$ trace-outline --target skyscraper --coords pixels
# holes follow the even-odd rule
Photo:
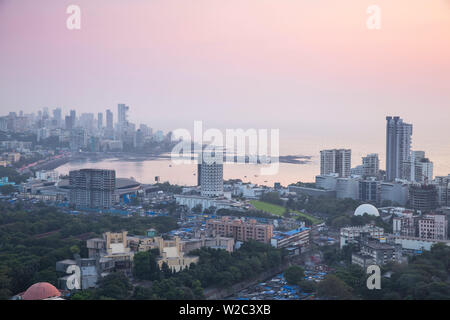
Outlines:
[[[113,115],[112,111],[108,109],[107,111],[106,109],[106,128],[109,130],[113,130]]]
[[[114,170],[88,169],[82,169],[80,170],[70,171],[69,176],[70,198],[70,203],[78,207],[87,208],[108,208],[112,206],[114,202],[114,195],[116,179]]]
[[[362,158],[363,171],[363,175],[368,176],[374,177],[378,176],[379,172],[379,159],[378,154],[368,154],[367,156]]]
[[[106,112],[106,124],[105,137],[112,139],[114,136],[113,117],[113,114],[111,110],[107,109]]]
[[[103,113],[101,112],[99,112],[97,118],[97,129],[102,129],[103,127]]]
[[[75,127],[76,123],[76,110],[70,110],[70,116],[72,120],[72,127]]]
[[[129,107],[124,104],[118,104],[118,123],[119,131],[127,122],[127,113],[129,109]]]
[[[391,182],[397,178],[402,178],[404,162],[410,160],[411,149],[412,124],[404,123],[402,119],[396,115],[396,117],[386,116],[387,123],[386,130],[386,179]]]
[[[320,151],[321,160],[320,163],[320,175],[327,175],[333,173],[337,173],[341,177],[349,177],[351,168],[351,149],[333,149],[331,150],[324,150]]]
[[[214,197],[223,196],[223,163],[221,162],[207,163],[203,160],[200,167],[200,172],[201,192],[202,196]]]
[[[403,163],[403,174],[402,178],[413,182],[426,183],[433,181],[433,163],[429,159],[425,157],[425,151],[411,151],[411,155],[409,160]]]

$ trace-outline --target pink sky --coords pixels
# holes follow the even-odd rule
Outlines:
[[[357,154],[367,152],[384,152],[385,115],[397,115],[414,124],[414,149],[426,149],[432,159],[445,158],[438,169],[443,174],[450,173],[450,153],[448,146],[450,128],[450,0],[191,0],[0,0],[0,103],[2,114],[14,109],[32,112],[42,107],[62,107],[65,111],[73,107],[82,112],[99,112],[123,102],[131,107],[130,120],[166,130],[180,127],[191,128],[194,120],[203,120],[206,126],[224,128],[279,128],[281,138],[290,142],[280,148],[292,153],[307,153],[330,147],[353,147]],[[82,12],[82,28],[78,32],[66,29],[66,7],[71,4],[80,5]],[[366,29],[367,6],[378,4],[382,10],[382,27],[378,32]]]

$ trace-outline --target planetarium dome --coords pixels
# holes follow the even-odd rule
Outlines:
[[[362,216],[365,214],[367,214],[371,216],[378,216],[380,215],[378,210],[375,206],[368,204],[364,204],[362,205],[361,205],[357,208],[356,209],[354,213],[355,216]]]
[[[22,298],[24,300],[42,300],[61,296],[61,294],[59,290],[51,284],[46,282],[39,282],[41,283],[36,283],[31,286],[23,293]]]

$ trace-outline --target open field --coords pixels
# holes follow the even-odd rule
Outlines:
[[[253,206],[258,210],[259,210],[273,214],[278,216],[282,216],[286,209],[282,206],[269,203],[257,200],[251,200],[250,203]],[[308,220],[313,224],[318,224],[322,222],[321,220],[317,219],[317,218],[298,211],[293,211],[295,214]]]

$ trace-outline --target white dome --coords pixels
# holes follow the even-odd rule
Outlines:
[[[375,216],[379,216],[379,212],[377,208],[375,206],[368,204],[365,204],[361,205],[355,210],[354,215],[357,216],[363,216],[366,212],[368,215]]]

